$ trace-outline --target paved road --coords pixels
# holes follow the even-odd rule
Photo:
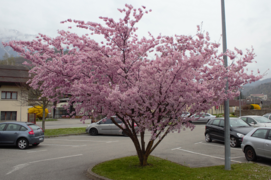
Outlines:
[[[0,147],[0,168],[1,180],[12,180],[16,179],[41,180],[60,180],[58,179],[72,180],[76,179],[85,180],[89,179],[84,174],[87,168],[103,161],[136,154],[133,144],[129,137],[100,135],[101,136],[91,136],[87,135],[70,136],[51,138],[46,138],[44,142],[37,147],[32,147],[26,150],[21,150],[11,147]],[[224,165],[224,147],[223,143],[214,142],[212,143],[205,143],[203,134],[205,129],[205,125],[197,125],[194,131],[187,130],[180,133],[169,134],[154,151],[153,155],[179,163],[191,167],[198,167],[220,165]],[[231,163],[236,163],[247,162],[241,148],[231,148]],[[260,160],[260,162],[271,166],[271,162],[266,160]],[[151,136],[147,135],[146,140]]]

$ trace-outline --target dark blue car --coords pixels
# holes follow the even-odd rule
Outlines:
[[[0,146],[3,145],[7,146],[8,145],[15,145],[19,148],[21,149],[25,149],[29,147],[29,145],[36,146],[40,144],[40,143],[44,141],[44,133],[42,129],[38,126],[32,123],[22,122],[2,122],[4,123],[0,123]]]

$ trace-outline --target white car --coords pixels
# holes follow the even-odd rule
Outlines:
[[[100,134],[105,134],[118,135],[122,135],[127,136],[125,132],[125,131],[122,130],[112,122],[111,118],[108,118],[106,117],[97,122],[89,124],[86,129],[86,133],[88,133],[93,136]],[[116,117],[117,116],[112,116],[119,125],[121,125],[124,123]],[[136,132],[138,128],[135,123],[134,125]]]
[[[202,113],[200,117],[200,115],[197,115],[195,114],[191,116],[197,118],[200,118],[197,120],[195,120],[191,122],[198,123],[202,123],[200,122],[205,123],[206,123],[210,120],[215,118],[217,117],[208,113],[203,113],[203,115]]]
[[[255,128],[248,133],[243,137],[243,140],[241,146],[242,149],[245,154],[246,159],[249,161],[253,161],[257,160],[257,157],[262,157],[271,159],[271,127],[258,127],[260,128]]]
[[[241,116],[240,118],[250,125],[254,127],[271,127],[271,120],[267,119],[266,117],[253,115],[250,115],[246,116]]]

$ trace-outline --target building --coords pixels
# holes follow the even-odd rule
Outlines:
[[[21,66],[1,65],[0,68],[0,91],[1,95],[0,104],[0,122],[3,121],[18,121],[27,122],[28,116],[28,106],[26,101],[22,101],[22,99],[27,99],[28,97],[28,91],[26,91],[18,84],[22,83],[26,83],[29,78],[28,71],[27,67]]]

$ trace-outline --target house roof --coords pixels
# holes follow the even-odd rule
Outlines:
[[[0,83],[18,83],[27,82],[29,80],[29,76],[28,71],[29,69],[23,66],[19,66],[5,65],[0,65]]]

